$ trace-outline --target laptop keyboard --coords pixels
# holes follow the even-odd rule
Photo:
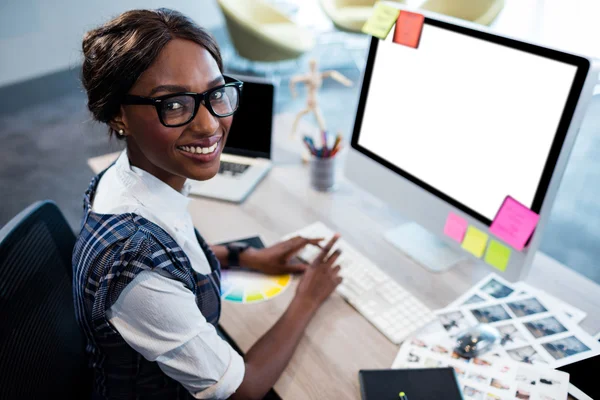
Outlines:
[[[235,177],[236,176],[241,174],[245,172],[250,166],[250,165],[245,164],[241,164],[223,161],[221,161],[219,171],[220,174],[228,175],[229,174]]]

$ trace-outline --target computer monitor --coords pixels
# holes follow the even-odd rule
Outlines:
[[[512,197],[540,215],[536,231],[523,251],[513,250],[503,276],[512,281],[522,279],[527,273],[537,248],[581,121],[598,78],[598,68],[587,58],[497,35],[451,18],[439,18],[426,14],[418,49],[393,43],[393,30],[385,41],[372,37],[350,147],[345,164],[345,176],[399,210],[403,216],[415,222],[437,240],[428,240],[423,234],[406,231],[400,236],[403,241],[412,239],[413,243],[395,243],[404,249],[431,245],[431,251],[422,248],[414,253],[433,254],[442,248],[462,257],[470,257],[457,242],[443,234],[449,212],[455,213],[499,242],[504,243],[489,232],[489,226],[507,195]],[[395,241],[393,232],[387,237]]]

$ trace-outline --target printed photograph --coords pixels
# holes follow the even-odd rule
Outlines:
[[[537,382],[535,378],[532,378],[524,374],[517,374],[516,378],[514,379],[518,382],[529,385],[536,385],[536,381]]]
[[[435,368],[444,367],[444,364],[440,361],[430,358],[426,358],[424,365],[427,368]]]
[[[431,350],[436,353],[443,354],[448,354],[449,352],[449,351],[446,347],[439,345],[434,345]]]
[[[484,323],[489,323],[511,319],[511,317],[502,305],[495,305],[493,306],[485,307],[471,310],[471,312],[479,322]]]
[[[503,390],[508,390],[510,389],[510,385],[498,379],[494,378],[493,380],[492,378],[491,386],[498,389]]]
[[[410,363],[419,363],[420,361],[420,356],[411,351],[408,355],[407,360]]]
[[[500,341],[501,346],[514,347],[518,347],[527,345],[528,343],[523,334],[512,324],[508,324],[506,325],[501,325],[496,327],[500,333],[501,340]]]
[[[467,378],[478,383],[482,383],[487,385],[489,383],[490,379],[489,377],[481,374],[475,373],[470,373]]]
[[[477,400],[484,400],[484,393],[481,391],[472,387],[465,385],[463,389],[463,393],[466,397]]]
[[[504,298],[508,296],[514,292],[513,289],[501,283],[495,279],[492,279],[480,289],[484,292],[497,299]]]
[[[451,311],[453,312],[443,313],[438,316],[442,324],[446,330],[451,336],[455,335],[468,328],[469,326],[468,322],[465,317],[461,311]]]
[[[531,321],[524,323],[525,326],[534,337],[537,338],[553,335],[568,331],[556,318],[552,317],[547,317],[539,320]]]
[[[502,400],[502,398],[501,397],[491,393],[488,393],[486,397],[486,400]]]
[[[539,380],[540,384],[540,387],[557,388],[561,386],[561,382],[559,380],[553,379],[550,377],[545,377],[542,375]]]
[[[471,297],[466,300],[463,304],[464,305],[477,303],[484,302],[485,300],[485,299],[478,295],[472,295]]]
[[[427,348],[427,344],[423,341],[417,338],[413,338],[411,341],[411,344],[415,346],[423,348]]]
[[[541,344],[556,360],[560,359],[581,353],[591,349],[574,336],[569,337],[546,343]]]
[[[486,367],[490,367],[494,364],[491,361],[483,358],[473,358],[471,359],[473,364]]]
[[[548,311],[536,298],[530,298],[513,302],[510,302],[507,304],[513,312],[517,317],[522,317]]]
[[[452,352],[451,357],[456,360],[464,362],[465,364],[469,363],[470,359],[465,358],[461,357],[458,353],[454,352]]]
[[[515,398],[518,399],[528,400],[531,396],[531,392],[529,390],[521,388],[518,388],[516,394]]]
[[[507,350],[507,354],[516,361],[531,364],[547,364],[543,357],[531,346],[527,346],[523,347],[509,350]]]
[[[453,366],[453,368],[458,378],[463,378],[465,376],[466,372],[465,370],[459,367],[455,366]]]
[[[539,395],[540,400],[557,400],[556,398],[548,395],[542,394]]]

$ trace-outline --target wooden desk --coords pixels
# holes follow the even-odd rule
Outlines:
[[[330,194],[318,193],[309,188],[307,167],[301,165],[298,157],[296,162],[282,163],[276,166],[243,204],[238,205],[198,198],[191,202],[190,209],[195,226],[209,242],[217,242],[259,234],[267,244],[275,243],[282,236],[319,220],[341,233],[347,241],[392,276],[414,295],[434,310],[445,306],[490,272],[485,266],[469,262],[460,265],[443,274],[433,274],[411,261],[383,238],[384,231],[405,221],[401,216],[369,194],[343,180],[338,191]],[[323,306],[309,326],[292,360],[275,387],[276,392],[284,399],[359,399],[358,369],[389,368],[399,347],[391,343],[338,295],[334,294]],[[581,324],[590,334],[600,330],[600,286],[540,253],[535,259],[528,282],[588,312],[588,317]],[[294,294],[294,288],[289,288],[284,294],[270,301],[247,305],[224,302],[220,324],[245,353],[271,327],[284,311]],[[101,171],[117,156],[113,154],[88,160],[93,171]]]

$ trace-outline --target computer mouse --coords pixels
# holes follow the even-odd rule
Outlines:
[[[480,324],[473,327],[460,334],[457,338],[455,350],[460,356],[467,358],[471,358],[479,356],[489,351],[500,338],[500,334],[497,329],[487,324]]]

